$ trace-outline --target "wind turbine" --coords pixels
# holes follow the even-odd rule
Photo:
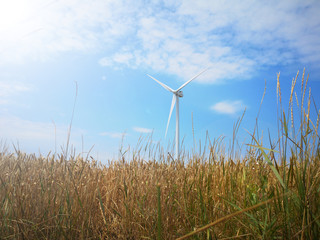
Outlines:
[[[173,109],[175,104],[176,104],[176,139],[175,137],[176,143],[175,142],[176,152],[176,156],[178,160],[179,158],[179,98],[182,97],[183,97],[183,92],[180,90],[183,88],[192,81],[204,72],[208,70],[208,68],[207,68],[186,82],[182,85],[176,90],[174,90],[168,86],[149,75],[148,76],[154,80],[164,88],[172,93],[173,93],[172,103],[171,106],[168,120],[166,130],[165,137],[166,137]]]

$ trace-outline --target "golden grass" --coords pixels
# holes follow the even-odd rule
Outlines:
[[[262,146],[262,141],[252,134],[252,143],[248,146],[246,155],[242,158],[231,159],[232,154],[223,155],[218,142],[208,147],[208,154],[196,155],[176,161],[159,151],[157,159],[145,161],[138,151],[132,156],[123,154],[119,160],[103,165],[95,161],[73,156],[66,158],[66,154],[38,157],[34,155],[27,155],[17,150],[13,155],[4,150],[0,154],[0,239],[7,239],[195,239],[320,239],[320,159],[318,127],[319,114],[316,121],[316,128],[310,121],[310,93],[306,112],[301,99],[301,124],[293,137],[293,120],[286,119],[286,115],[292,118],[293,86],[290,96],[288,114],[285,115],[281,105],[279,121],[281,126],[278,142],[267,148]],[[302,96],[306,92],[302,77]]]

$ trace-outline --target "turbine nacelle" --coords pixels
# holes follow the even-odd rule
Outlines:
[[[175,93],[175,95],[181,98],[182,96],[183,98],[183,92],[181,91],[179,91]]]

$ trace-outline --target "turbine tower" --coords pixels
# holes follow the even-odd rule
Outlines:
[[[179,98],[182,97],[183,97],[183,92],[180,90],[183,88],[192,81],[204,72],[208,70],[208,68],[207,68],[186,82],[182,85],[176,90],[171,89],[170,87],[159,81],[153,77],[149,75],[147,75],[158,83],[164,88],[172,93],[173,93],[172,103],[171,106],[168,120],[166,130],[165,137],[166,137],[173,109],[175,104],[176,104],[176,138],[175,136],[176,157],[177,161],[179,158]]]

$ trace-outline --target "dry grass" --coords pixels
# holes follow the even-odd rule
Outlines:
[[[38,157],[16,151],[13,155],[4,150],[0,154],[0,239],[174,239],[178,238],[205,239],[320,239],[320,157],[318,128],[319,114],[314,124],[310,117],[310,98],[303,100],[306,87],[303,73],[300,104],[300,126],[295,130],[292,111],[294,86],[292,88],[289,103],[288,114],[284,114],[281,98],[279,102],[279,140],[267,148],[262,147],[261,140],[254,134],[245,156],[241,159],[231,159],[220,152],[220,144],[216,143],[208,146],[208,154],[190,157],[174,161],[157,148],[157,159],[145,161],[139,151],[132,155],[124,154],[118,161],[111,161],[106,165],[72,156],[67,159],[64,154],[57,156]],[[303,102],[307,100],[307,110],[304,109]],[[280,81],[277,88],[280,94]]]

